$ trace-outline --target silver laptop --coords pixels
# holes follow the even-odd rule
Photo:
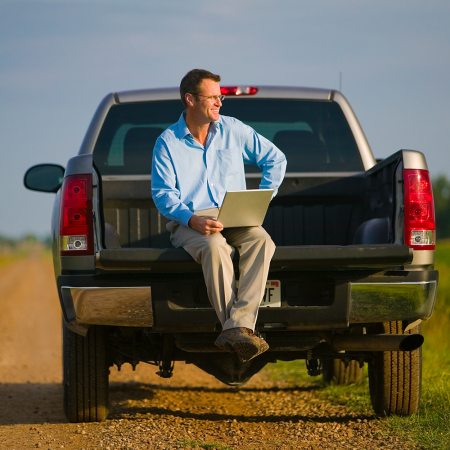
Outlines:
[[[220,209],[215,208],[199,211],[195,211],[195,215],[213,217],[223,224],[224,228],[234,227],[255,226],[262,225],[264,219],[273,194],[273,189],[256,189],[254,190],[232,191],[227,191],[225,195],[224,200]]]

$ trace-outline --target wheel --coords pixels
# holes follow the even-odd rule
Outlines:
[[[322,366],[323,372],[322,376],[323,380],[327,385],[333,382],[338,385],[361,384],[363,377],[363,370],[357,361],[350,361],[346,368],[345,365],[341,360],[335,359],[322,359]]]
[[[109,370],[107,357],[109,337],[107,328],[99,326],[90,326],[86,338],[69,330],[64,323],[63,328],[63,376],[64,398],[64,411],[69,422],[94,422],[105,421],[109,412],[108,384]]]
[[[402,416],[417,413],[419,406],[421,391],[422,365],[422,355],[421,348],[410,352],[375,352],[375,358],[369,365],[369,384],[371,401],[374,411],[379,415],[387,416],[392,415],[398,415]],[[412,329],[405,333],[402,330],[402,321],[396,322],[389,322],[381,324],[375,332],[389,334],[411,334],[420,333],[420,326]]]

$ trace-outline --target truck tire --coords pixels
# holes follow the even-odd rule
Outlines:
[[[105,421],[109,412],[109,390],[108,344],[109,340],[107,327],[90,326],[86,338],[69,330],[64,323],[63,328],[63,376],[64,398],[64,411],[68,421],[73,423],[86,422],[96,422]]]
[[[327,385],[333,382],[337,385],[348,385],[353,384],[357,385],[361,384],[363,377],[363,370],[357,361],[351,360],[347,368],[346,368],[344,363],[340,360],[336,359],[322,359],[322,366],[323,371],[322,376],[323,380]]]
[[[422,364],[422,355],[421,348],[410,352],[375,352],[375,358],[369,365],[369,383],[371,403],[376,414],[383,416],[397,415],[402,416],[414,414],[418,411],[421,392]],[[381,324],[375,332],[388,334],[411,334],[420,333],[420,326],[403,333],[402,322],[388,322]]]

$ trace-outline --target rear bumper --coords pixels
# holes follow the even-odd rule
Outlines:
[[[427,320],[431,315],[433,311],[437,292],[437,280],[431,280],[427,281],[421,281],[381,283],[351,283],[351,294],[352,304],[350,314],[350,323],[380,322],[385,322],[397,320],[404,320],[413,321],[418,319]]]
[[[414,321],[418,319],[427,320],[433,312],[437,289],[438,271],[391,271],[382,276],[361,271],[345,272],[301,272],[271,273],[268,278],[280,280],[282,304],[281,308],[260,308],[257,326],[259,330],[325,330],[346,328],[352,323],[370,323],[401,320]],[[66,322],[75,325],[101,325],[139,327],[148,327],[157,332],[208,332],[220,330],[220,325],[213,309],[209,304],[202,274],[180,274],[175,278],[169,275],[155,275],[133,273],[126,275],[61,275],[57,281],[61,304]]]
[[[61,295],[68,322],[71,323],[124,326],[145,327],[153,327],[153,314],[151,294],[151,289],[149,286],[121,287],[66,286],[61,286]]]

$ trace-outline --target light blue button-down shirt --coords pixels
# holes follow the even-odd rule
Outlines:
[[[187,127],[183,113],[178,121],[163,132],[156,142],[153,153],[151,185],[153,199],[158,210],[167,218],[187,226],[193,212],[221,206],[227,190],[246,190],[244,162],[255,164],[263,171],[260,189],[274,189],[274,196],[284,177],[286,166],[286,159],[284,154],[268,140],[240,121],[232,117],[220,116],[219,120],[211,123],[205,147],[195,140]]]

